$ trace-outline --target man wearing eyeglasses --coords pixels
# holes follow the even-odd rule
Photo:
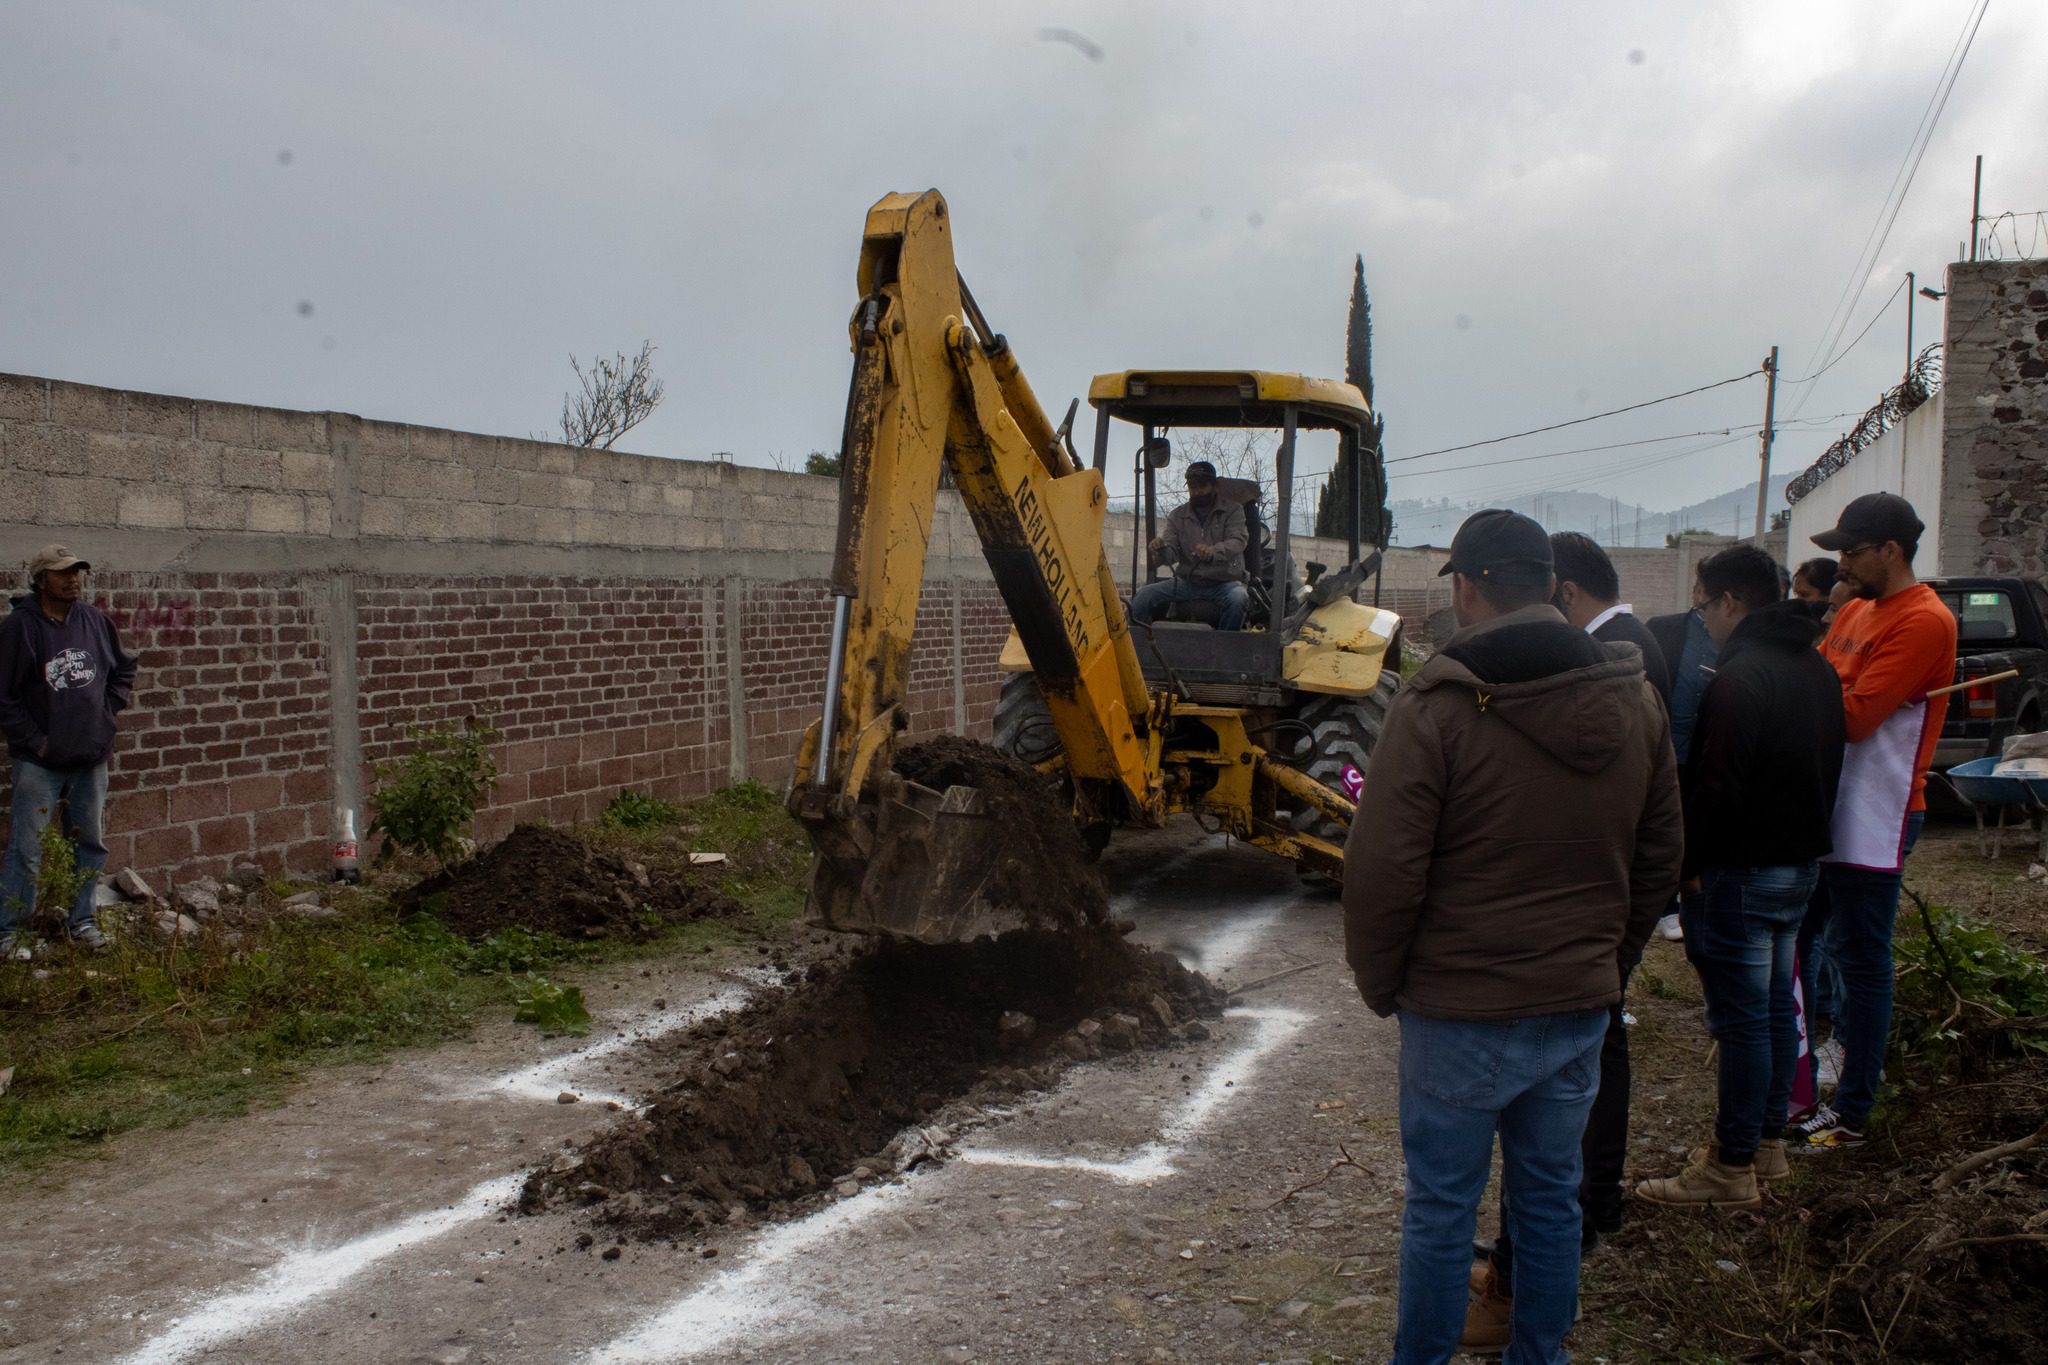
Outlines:
[[[1823,861],[1820,888],[1807,912],[1842,980],[1843,996],[1837,1011],[1837,1034],[1845,1053],[1836,1095],[1786,1131],[1788,1142],[1824,1149],[1861,1146],[1882,1071],[1893,1004],[1893,930],[1904,862],[1925,821],[1924,777],[1945,719],[1947,696],[1927,696],[1953,679],[1957,638],[1956,619],[1932,590],[1918,581],[1912,564],[1924,526],[1911,504],[1896,494],[1874,493],[1854,499],[1842,510],[1836,527],[1811,539],[1839,556],[1839,580],[1855,594],[1837,613],[1820,650],[1841,677],[1847,744],[1833,822],[1833,853]]]

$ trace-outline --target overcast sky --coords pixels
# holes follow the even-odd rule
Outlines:
[[[667,404],[621,447],[651,454],[791,463],[837,444],[848,366],[845,331],[864,210],[885,191],[939,187],[951,201],[962,270],[1055,417],[1096,371],[1173,365],[1340,371],[1351,257],[1363,252],[1373,304],[1377,396],[1394,458],[1593,413],[1752,371],[1776,342],[1788,380],[1805,375],[1972,6],[1971,0],[1642,3],[910,3],[123,3],[17,0],[0,9],[0,371],[521,436],[552,427],[576,355],[656,344]],[[2048,19],[2037,0],[1995,0],[1848,328],[1854,337],[1908,269],[1936,288],[1968,230],[1971,156],[1984,153],[1986,213],[2048,208]],[[1754,478],[1761,379],[1623,418],[1395,467],[1394,495],[1483,499],[1548,485],[1671,507]],[[1818,382],[1781,389],[1778,471],[1806,464],[1904,369],[1903,301]],[[1597,444],[1726,429],[1718,435],[1487,468],[1429,471]],[[1938,336],[1941,305],[1920,301],[1917,337]]]

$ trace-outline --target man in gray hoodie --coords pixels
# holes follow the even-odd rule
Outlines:
[[[35,905],[43,832],[60,812],[85,881],[69,911],[69,937],[89,947],[103,946],[104,938],[94,921],[95,878],[107,859],[102,820],[117,713],[130,703],[138,659],[123,652],[114,623],[82,597],[88,562],[55,544],[44,547],[30,562],[31,593],[13,598],[14,611],[0,626],[0,724],[12,762],[11,829],[4,864],[0,864],[0,958],[13,954]]]
[[[1551,1363],[1575,1315],[1580,1251],[1580,1142],[1597,1087],[1600,1048],[1623,983],[1619,963],[1638,952],[1678,884],[1683,833],[1676,769],[1662,705],[1633,648],[1605,645],[1569,625],[1552,605],[1551,541],[1532,519],[1491,509],[1470,517],[1452,543],[1453,602],[1460,629],[1391,704],[1346,847],[1344,899],[1348,958],[1363,999],[1379,1016],[1400,1015],[1400,1114],[1406,1174],[1395,1365],[1446,1361],[1458,1350],[1468,1317],[1471,1236],[1498,1136],[1516,1263],[1507,1359]]]

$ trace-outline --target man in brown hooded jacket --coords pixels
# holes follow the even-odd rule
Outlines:
[[[1550,1362],[1576,1311],[1580,1234],[1580,1142],[1595,1090],[1609,1006],[1622,994],[1621,959],[1639,950],[1678,884],[1683,833],[1675,763],[1662,706],[1632,645],[1604,645],[1572,627],[1553,609],[1550,539],[1534,521],[1509,511],[1478,512],[1458,531],[1448,566],[1460,630],[1395,698],[1373,758],[1345,856],[1347,955],[1363,999],[1377,1014],[1401,1016],[1401,1124],[1407,1173],[1395,1363],[1446,1361],[1457,1348],[1468,1310],[1469,1248],[1497,1134],[1516,1255],[1510,1356]]]

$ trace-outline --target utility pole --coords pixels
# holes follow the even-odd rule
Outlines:
[[[1776,382],[1777,384],[1779,347],[1774,345],[1764,367],[1767,378],[1766,410],[1761,438],[1759,489],[1757,497],[1754,537],[1760,545],[1764,537],[1766,522],[1766,502],[1770,477]]]
[[[1978,259],[1978,229],[1980,221],[1982,168],[1983,158],[1980,153],[1975,159],[1975,163],[1969,249],[1969,260],[1974,264]]]

